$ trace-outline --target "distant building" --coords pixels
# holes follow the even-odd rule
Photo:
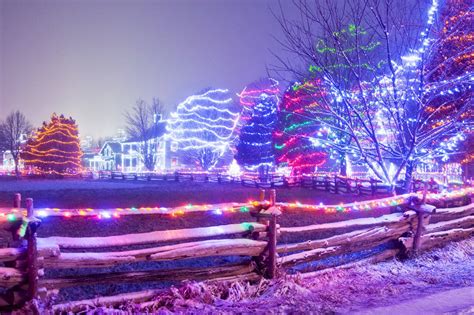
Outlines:
[[[86,136],[82,138],[81,137],[80,143],[81,149],[84,151],[90,151],[88,150],[92,149],[93,144],[93,140],[92,136]]]
[[[0,149],[1,158],[0,163],[1,161],[0,169],[4,171],[14,171],[15,169],[15,164],[13,156],[10,150],[6,150],[2,151]],[[21,147],[25,145],[29,136],[28,134],[21,134],[19,138]],[[24,166],[23,162],[20,158],[18,162],[18,166],[19,170],[22,170]]]
[[[141,147],[145,144],[139,138],[132,138],[122,141],[106,141],[97,154],[87,157],[86,165],[90,170],[97,171],[104,170],[111,171],[136,172],[147,171],[143,161],[141,151]],[[149,139],[153,144],[156,149],[154,153],[156,161],[154,169],[158,171],[163,170],[176,169],[179,165],[177,155],[177,145],[166,139],[165,134],[166,129],[164,121],[159,121],[155,134]]]
[[[3,152],[2,157],[2,170],[7,171],[11,171],[15,170],[15,165],[13,156],[9,150],[7,150]]]

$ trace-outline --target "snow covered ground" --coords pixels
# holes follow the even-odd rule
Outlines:
[[[145,182],[137,181],[100,181],[71,179],[55,180],[33,179],[0,179],[0,207],[8,207],[12,205],[13,194],[18,192],[22,194],[23,198],[32,197],[36,207],[90,208],[139,207],[152,207],[156,206],[175,207],[190,203],[196,204],[232,202],[245,202],[258,197],[258,189],[254,188],[244,187],[239,184],[223,183],[224,184],[211,183],[160,181]],[[288,202],[299,201],[303,203],[314,203],[337,204],[341,202],[351,202],[355,200],[362,200],[373,199],[372,196],[342,195],[331,194],[324,191],[318,191],[307,188],[282,188],[277,190],[277,201]]]
[[[161,314],[177,313],[206,314],[210,313],[229,314],[233,313],[274,314],[292,313],[301,314],[461,314],[473,314],[474,307],[474,238],[450,244],[443,248],[427,252],[416,258],[403,261],[393,260],[373,265],[360,265],[349,268],[336,268],[309,274],[285,275],[274,281],[263,280],[256,284],[251,284],[237,282],[229,283],[206,283],[188,282],[178,287],[174,287],[158,296],[140,311],[159,312]],[[138,305],[125,303],[117,309],[125,311],[139,311]],[[108,311],[98,305],[96,311]]]

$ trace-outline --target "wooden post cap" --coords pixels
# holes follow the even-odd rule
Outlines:
[[[275,206],[271,206],[271,207],[267,209],[260,212],[259,215],[264,216],[278,216],[282,214],[280,207]]]
[[[34,198],[26,198],[25,201],[27,212],[27,216],[29,217],[34,216],[33,199]]]
[[[19,193],[15,193],[14,197],[13,206],[15,208],[21,208],[21,194]]]

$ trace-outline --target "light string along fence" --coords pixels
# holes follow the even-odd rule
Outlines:
[[[232,281],[257,281],[263,277],[276,278],[281,272],[310,271],[333,267],[323,263],[326,258],[356,255],[352,261],[337,260],[336,265],[347,265],[381,261],[396,256],[410,255],[455,240],[468,237],[474,232],[474,188],[470,187],[450,192],[438,194],[423,192],[355,203],[327,206],[277,202],[276,191],[272,189],[266,199],[267,191],[262,189],[257,199],[244,204],[229,204],[179,207],[169,211],[169,220],[173,220],[173,216],[198,211],[211,211],[217,215],[239,211],[247,213],[252,221],[223,225],[154,231],[145,233],[123,234],[111,236],[71,237],[60,236],[38,237],[36,233],[42,220],[38,216],[43,209],[34,210],[32,198],[26,198],[26,208],[21,208],[21,195],[15,194],[14,207],[1,217],[0,226],[12,232],[12,238],[23,240],[19,246],[0,248],[0,260],[4,265],[0,270],[0,285],[5,291],[0,296],[0,308],[5,309],[15,309],[27,302],[34,310],[41,301],[47,301],[61,290],[76,286],[118,283],[138,283],[187,280]],[[98,305],[120,305],[125,300],[137,303],[137,309],[144,310],[153,298],[160,294],[161,290],[147,290],[52,305],[54,312],[68,311],[79,312]],[[288,226],[284,219],[286,214],[294,210],[317,216],[337,212],[371,211],[375,214],[378,209],[390,209],[387,214],[320,224],[313,223],[305,226]],[[112,271],[114,267],[141,262],[170,262],[188,262],[188,266],[178,268],[173,264],[168,264],[165,269],[154,269],[139,271]],[[81,216],[80,210],[100,218],[100,210],[68,209],[69,214],[60,209],[51,211],[51,215],[58,215],[66,217]],[[121,211],[128,214],[157,213],[164,210],[130,209]],[[79,268],[90,272],[65,276],[53,270],[75,270]],[[231,264],[226,260],[205,260],[214,257],[230,257],[240,257]],[[15,215],[15,220],[6,219],[11,214]],[[48,221],[44,219],[43,228],[47,228]]]
[[[117,219],[124,215],[143,214],[162,214],[169,215],[173,217],[185,215],[186,213],[201,212],[211,212],[217,215],[222,215],[226,213],[245,212],[249,212],[251,208],[259,205],[260,201],[250,200],[245,203],[239,203],[235,202],[215,204],[197,204],[199,205],[188,204],[177,207],[141,207],[107,208],[76,208],[72,209],[66,208],[40,208],[36,209],[36,216],[43,218],[51,216],[61,216],[66,218],[75,217],[95,217],[99,219]],[[279,202],[276,204],[286,210],[297,209],[301,209],[326,213],[362,211],[369,211],[380,208],[393,207],[404,205],[413,198],[423,196],[423,191],[384,198],[380,199],[355,202],[346,204],[328,205],[321,203],[313,205],[307,204],[303,204],[298,201],[290,202]],[[427,193],[427,199],[434,203],[438,203],[451,198],[456,198],[472,194],[474,190],[473,186],[449,192],[437,193]],[[19,220],[27,214],[27,209],[16,207],[10,208],[0,208],[0,221],[12,221]],[[15,206],[21,202],[21,195],[15,193],[16,199],[20,200],[14,203]]]

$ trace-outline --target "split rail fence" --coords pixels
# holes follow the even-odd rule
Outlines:
[[[1,225],[12,233],[15,239],[10,247],[0,249],[0,261],[4,266],[0,268],[0,287],[4,289],[0,297],[0,306],[5,310],[21,307],[26,302],[34,306],[37,299],[46,299],[61,289],[74,286],[116,283],[140,283],[173,280],[239,280],[256,281],[263,277],[272,278],[283,272],[316,270],[329,267],[322,263],[326,258],[368,252],[353,259],[349,264],[379,261],[416,252],[469,236],[474,232],[474,205],[471,201],[473,189],[463,196],[447,199],[414,198],[392,205],[382,199],[378,201],[393,212],[379,217],[363,218],[304,226],[280,227],[278,222],[281,215],[296,208],[277,203],[275,190],[270,190],[269,200],[265,200],[265,191],[261,190],[259,202],[254,204],[249,213],[254,220],[242,223],[101,237],[64,237],[58,236],[38,238],[36,232],[41,223],[35,216],[32,199],[26,199],[26,215],[21,222],[1,221]],[[160,292],[156,289],[72,302],[52,306],[55,312],[68,311],[78,311],[97,304],[115,305],[127,300],[144,305]],[[141,262],[163,262],[167,261],[194,262],[188,267],[170,267],[144,271],[111,271],[114,267]],[[240,258],[230,265],[226,263],[198,268],[199,262],[216,256],[234,256]],[[64,276],[59,271],[68,269],[81,269],[89,272]],[[17,193],[14,206],[20,209],[20,198]],[[298,210],[314,211],[301,206]]]
[[[240,176],[232,176],[226,173],[211,172],[207,173],[178,172],[170,173],[133,173],[111,172],[99,172],[99,179],[120,180],[162,181],[189,182],[199,182],[204,183],[208,182],[219,183],[239,183],[244,187],[267,188],[273,188],[282,187],[286,188],[299,187],[321,190],[337,194],[340,193],[348,193],[362,195],[370,195],[385,194],[390,192],[390,187],[383,184],[380,180],[374,179],[351,178],[330,174],[301,175],[297,176],[287,176],[271,174],[268,178],[264,180],[255,175],[247,174]],[[92,178],[92,173],[87,177]]]
[[[337,194],[376,195],[387,194],[391,194],[391,187],[379,180],[374,178],[361,178],[345,177],[332,173],[318,173],[310,175],[285,176],[283,175],[271,174],[265,179],[259,178],[257,174],[251,174],[247,173],[240,176],[232,176],[224,172],[188,172],[184,171],[168,172],[159,173],[155,172],[137,173],[114,171],[100,171],[95,175],[91,172],[84,172],[74,177],[85,179],[136,181],[162,181],[185,182],[208,183],[217,183],[221,184],[230,183],[235,183],[240,184],[245,187],[250,187],[267,189],[270,188],[285,188],[300,187],[325,191]],[[421,190],[428,182],[431,191],[440,189],[438,183],[431,181],[413,180],[412,187],[413,191]],[[39,178],[48,178],[48,175],[39,175],[31,174],[24,177]],[[58,178],[54,174],[51,178]]]

